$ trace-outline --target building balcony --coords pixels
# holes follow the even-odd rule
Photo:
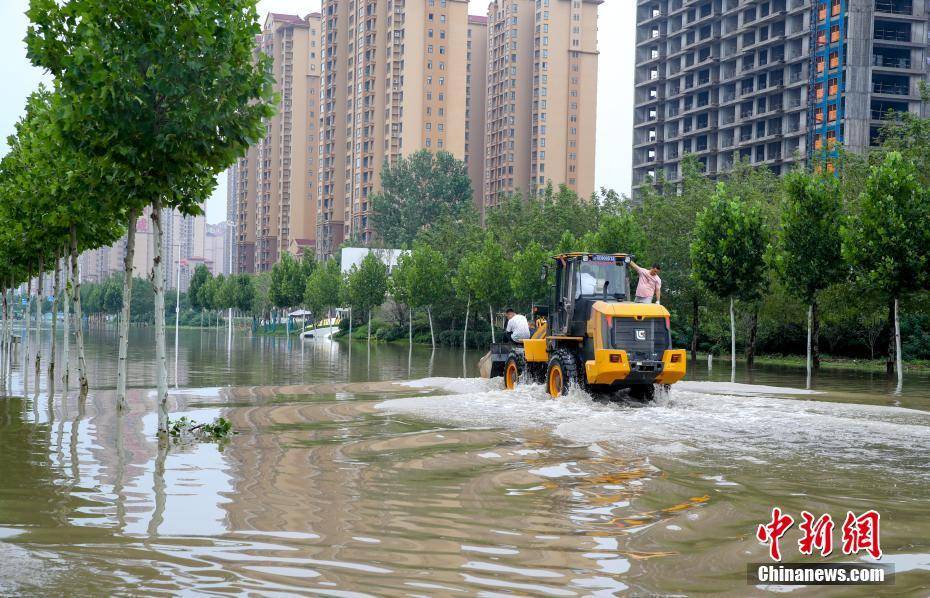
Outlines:
[[[904,0],[875,0],[875,12],[880,13],[884,13],[894,15],[909,16],[913,15],[913,6],[912,2]]]
[[[874,41],[901,43],[912,43],[912,36],[910,31],[900,28],[876,26],[873,33],[873,37]]]
[[[910,57],[892,57],[872,54],[872,64],[874,67],[888,69],[913,70],[912,61]]]
[[[900,96],[911,96],[911,90],[909,85],[903,84],[889,83],[873,82],[872,87],[872,92],[876,94]]]

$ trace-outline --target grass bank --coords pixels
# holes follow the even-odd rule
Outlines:
[[[885,372],[885,359],[858,359],[828,356],[821,356],[821,370],[838,370],[868,372]],[[756,364],[767,366],[806,368],[806,357],[790,355],[756,355]],[[914,372],[930,372],[930,361],[924,360],[905,360],[904,365],[906,370]],[[715,362],[729,363],[729,356],[715,356]],[[702,362],[706,361],[706,354],[699,354],[698,360]],[[744,358],[737,358],[738,363],[744,362]]]

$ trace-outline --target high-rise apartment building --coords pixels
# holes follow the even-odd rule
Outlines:
[[[270,13],[267,18],[261,34],[256,37],[256,61],[261,55],[268,56],[278,98],[276,114],[265,121],[265,134],[229,172],[231,200],[236,204],[236,237],[237,269],[241,272],[268,271],[283,253],[293,247],[310,245],[316,237],[317,189],[320,66],[322,47],[320,13],[314,13],[303,18],[293,15]]]
[[[484,175],[485,121],[487,90],[487,64],[488,20],[486,16],[468,15],[468,22],[466,52],[466,99],[464,160],[467,166],[475,198],[476,207],[483,211]]]
[[[223,225],[229,228],[224,236],[224,264],[226,264],[226,273],[233,273],[237,272],[236,267],[238,265],[237,248],[238,236],[234,231],[237,226],[237,215],[238,211],[237,207],[238,187],[237,189],[238,177],[237,172],[239,160],[227,170],[227,192],[226,221]],[[231,266],[233,272],[228,272]]]
[[[323,0],[321,15],[301,19],[295,16],[271,14],[256,41],[256,55],[269,54],[282,101],[278,115],[266,123],[266,135],[229,171],[229,198],[234,207],[237,229],[235,250],[238,272],[267,271],[283,251],[302,252],[311,246],[319,257],[330,257],[346,239],[365,244],[373,240],[371,196],[379,190],[382,166],[419,150],[447,151],[466,162],[478,206],[494,205],[501,194],[522,191],[535,192],[550,183],[565,184],[586,196],[594,190],[594,160],[597,64],[597,0],[499,0],[491,5],[488,17],[467,15],[467,0]],[[309,73],[305,91],[293,76],[298,72]],[[302,188],[314,209],[303,210]],[[306,121],[297,106],[306,97]],[[307,148],[299,131],[306,131]]]
[[[918,84],[928,76],[928,0],[773,0],[749,2],[737,0],[638,0],[633,168],[633,192],[660,176],[672,182],[681,179],[681,159],[687,154],[695,155],[709,176],[727,172],[738,159],[779,172],[839,142],[853,151],[865,151],[877,138],[883,121],[892,111],[922,114]]]
[[[584,197],[594,192],[594,168],[598,55],[597,44],[597,17],[600,0],[496,0],[489,4],[485,176],[484,202],[486,206],[496,205],[502,196],[518,191],[536,193],[551,183],[563,183]]]
[[[235,269],[237,273],[255,273],[256,220],[257,214],[256,210],[258,190],[256,178],[258,155],[257,146],[253,145],[248,150],[245,156],[239,159],[235,165],[229,170],[227,175],[232,182],[229,188],[233,194],[227,197],[227,202],[234,204],[235,214]]]
[[[329,256],[342,240],[351,238],[363,243],[372,241],[371,196],[378,188],[381,165],[421,149],[448,151],[460,159],[465,156],[467,48],[468,22],[466,0],[353,0],[347,1],[323,0],[323,44],[320,148],[318,254]]]
[[[256,271],[268,271],[294,240],[315,238],[316,196],[314,176],[318,143],[316,138],[319,89],[320,14],[312,14],[304,19],[295,16],[271,13],[267,19],[260,51],[272,57],[275,91],[280,95],[277,114],[266,122],[266,137],[258,145],[257,181],[259,190],[256,208]]]

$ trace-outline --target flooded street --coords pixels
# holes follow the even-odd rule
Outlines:
[[[51,398],[30,379],[24,394],[21,358],[14,374],[14,398],[0,399],[0,595],[242,594],[607,596],[633,594],[797,595],[875,595],[872,587],[766,587],[746,585],[746,564],[766,562],[769,550],[755,539],[756,526],[767,521],[774,505],[798,518],[802,510],[834,517],[876,509],[881,513],[882,562],[895,564],[894,594],[927,596],[930,588],[930,376],[908,376],[900,396],[882,374],[824,372],[806,392],[803,369],[762,368],[729,384],[729,368],[700,366],[666,396],[647,406],[597,402],[581,392],[553,401],[540,386],[503,391],[501,382],[477,379],[477,353],[399,345],[352,345],[327,341],[237,336],[228,348],[225,331],[182,330],[177,372],[172,342],[168,352],[172,418],[182,414],[202,422],[223,415],[238,433],[223,443],[160,447],[155,437],[154,363],[150,333],[142,328],[131,339],[129,413],[115,412],[116,335],[111,330],[91,330],[87,342],[91,391],[84,402],[60,389]],[[796,526],[781,541],[787,562],[799,561]],[[836,550],[830,560],[853,561]]]

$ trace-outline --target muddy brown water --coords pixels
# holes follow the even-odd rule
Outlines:
[[[930,378],[910,375],[900,395],[882,374],[823,373],[806,392],[803,370],[760,368],[730,384],[728,368],[699,368],[651,406],[597,402],[579,392],[554,402],[538,386],[507,393],[498,382],[476,379],[477,354],[417,347],[353,344],[237,336],[228,348],[224,331],[183,331],[175,373],[172,342],[169,351],[172,414],[206,422],[222,414],[238,431],[227,443],[160,446],[154,435],[151,335],[145,330],[133,331],[130,410],[119,416],[113,407],[116,340],[112,331],[92,330],[86,347],[93,389],[85,400],[29,379],[25,389],[20,358],[14,372],[12,397],[0,399],[0,594],[5,595],[476,595],[587,596],[662,594],[764,595],[791,591],[791,595],[929,595],[930,580]],[[881,512],[882,561],[896,565],[895,585],[885,588],[790,588],[747,585],[746,563],[767,561],[767,550],[753,535],[775,505],[799,518],[800,510],[831,514],[835,520],[873,508]],[[798,554],[796,528],[782,542],[787,561],[820,562]],[[834,553],[832,560],[855,561]]]

